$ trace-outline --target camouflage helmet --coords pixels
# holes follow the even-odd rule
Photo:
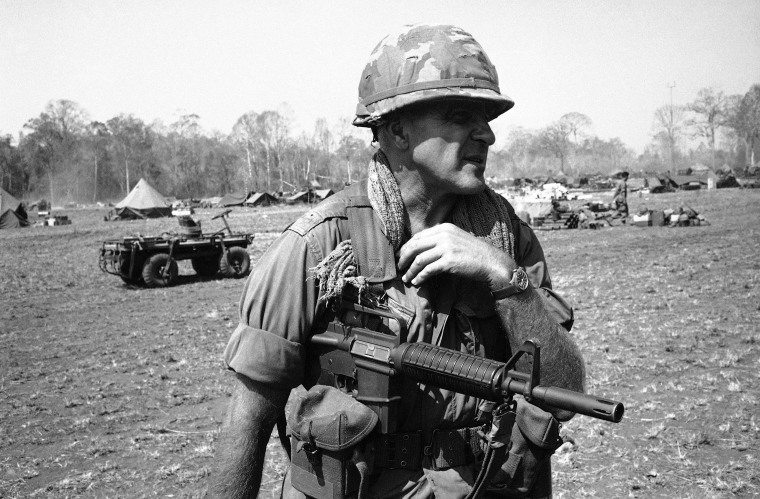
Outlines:
[[[382,121],[382,116],[414,103],[446,98],[478,99],[486,102],[489,121],[513,107],[515,101],[500,93],[497,71],[480,45],[470,34],[458,27],[447,25],[425,25],[417,24],[404,26],[400,32],[388,35],[375,47],[363,72],[359,86],[359,97],[354,122],[355,126],[369,127]]]

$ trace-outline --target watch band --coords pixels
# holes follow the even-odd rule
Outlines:
[[[498,290],[491,292],[492,296],[495,300],[501,300],[520,293],[526,290],[530,285],[528,276],[524,269],[517,267],[513,272],[512,279],[508,285]]]

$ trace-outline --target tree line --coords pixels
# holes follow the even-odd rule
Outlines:
[[[374,149],[367,131],[353,128],[348,118],[330,126],[324,118],[316,121],[312,133],[294,134],[292,112],[287,108],[242,114],[228,134],[205,131],[195,114],[184,114],[168,125],[158,120],[149,124],[131,114],[121,114],[103,122],[90,120],[86,109],[71,100],[49,101],[42,113],[25,124],[16,141],[12,135],[0,136],[0,186],[22,199],[46,198],[58,204],[66,202],[89,203],[121,199],[142,176],[164,193],[181,199],[206,197],[241,191],[291,192],[316,187],[337,189],[362,177]],[[725,165],[738,170],[754,164],[760,147],[760,85],[756,84],[744,95],[726,95],[714,88],[701,89],[693,101],[685,105],[666,105],[654,111],[652,141],[639,156],[618,138],[606,140],[594,135],[592,118],[578,112],[567,113],[540,130],[512,128],[503,143],[490,149],[488,173],[494,180],[561,173],[570,176],[611,173],[618,170],[674,172],[697,161],[717,169]]]

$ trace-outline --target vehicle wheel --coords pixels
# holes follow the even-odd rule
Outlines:
[[[142,277],[147,287],[162,287],[169,286],[175,283],[178,275],[178,265],[174,260],[169,267],[167,276],[163,277],[163,273],[169,259],[169,255],[165,253],[160,253],[152,256],[144,265],[142,273]]]
[[[205,276],[210,276],[215,274],[219,270],[220,262],[218,257],[214,256],[206,257],[192,258],[191,263],[193,268],[198,275]]]
[[[122,255],[119,258],[118,267],[119,265],[119,275],[123,282],[129,285],[138,286],[144,284],[143,279],[141,274],[141,270],[142,263],[139,258],[135,261],[136,269],[140,269],[137,272],[137,276],[133,277],[129,274],[130,266],[130,260]]]
[[[220,259],[220,272],[226,277],[242,277],[248,274],[250,267],[250,257],[245,249],[241,247],[232,247],[223,253]]]

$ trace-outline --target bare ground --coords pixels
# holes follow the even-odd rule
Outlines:
[[[104,210],[71,210],[72,225],[0,231],[0,497],[207,497],[214,468],[214,449],[232,383],[220,359],[227,340],[237,321],[237,303],[243,281],[211,278],[197,280],[187,262],[180,263],[180,284],[168,289],[131,288],[97,268],[99,242],[140,232],[149,235],[178,229],[174,219],[103,223]],[[565,426],[564,433],[570,440],[554,457],[555,497],[727,498],[760,496],[760,440],[757,417],[760,389],[760,191],[729,189],[658,195],[631,199],[632,212],[644,203],[651,208],[675,208],[684,202],[703,213],[711,225],[685,228],[615,226],[597,230],[539,231],[556,286],[576,306],[575,334],[587,358],[590,391],[625,402],[627,415],[618,426],[579,416]],[[250,252],[255,262],[274,238],[303,209],[241,209],[231,214],[232,229],[257,233]],[[261,497],[276,497],[285,462],[275,435],[271,442]],[[209,211],[198,214],[206,228],[216,228]]]

